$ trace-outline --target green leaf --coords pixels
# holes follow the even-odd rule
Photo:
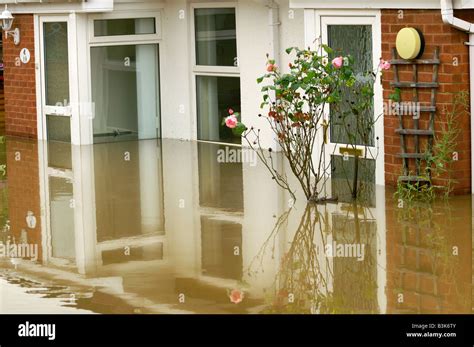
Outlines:
[[[401,90],[399,88],[395,88],[393,92],[389,95],[389,99],[395,102],[400,102],[401,100]]]
[[[258,84],[262,83],[264,79],[263,75],[262,77],[258,78],[257,81]]]
[[[241,136],[247,129],[247,128],[243,123],[239,122],[236,127],[232,129],[233,134],[237,136]]]
[[[327,45],[323,44],[321,46],[324,50],[326,53],[330,54],[334,53],[334,50]]]

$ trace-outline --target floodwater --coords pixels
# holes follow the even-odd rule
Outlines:
[[[374,187],[370,201],[364,204],[347,202],[307,206],[300,194],[295,202],[274,183],[264,165],[250,157],[228,157],[225,163],[218,159],[225,147],[213,144],[167,140],[113,143],[79,147],[62,144],[11,139],[0,145],[0,165],[6,164],[6,174],[0,181],[0,298],[0,313],[335,313],[473,313],[473,270],[472,205],[471,196],[460,196],[430,204],[399,204],[390,188]]]

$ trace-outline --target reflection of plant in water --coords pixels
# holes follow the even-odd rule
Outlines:
[[[267,293],[268,304],[262,313],[332,313],[355,312],[377,312],[376,300],[375,263],[375,254],[369,245],[373,244],[375,233],[370,232],[370,224],[368,216],[359,217],[360,213],[365,210],[360,205],[354,204],[343,213],[330,213],[321,206],[307,206],[302,216],[296,231],[287,250],[280,260],[280,267],[272,286]],[[326,254],[327,247],[332,247],[332,241],[344,244],[365,244],[365,258],[360,262],[355,258],[332,258]],[[279,220],[276,226],[249,267],[251,270],[258,260],[261,266],[269,248],[273,259],[274,255],[275,245],[280,230],[287,224],[289,210]],[[258,270],[248,271],[248,275],[252,276],[259,272]]]
[[[276,279],[276,296],[271,307],[269,307],[269,312],[288,312],[309,312],[316,307],[320,306],[327,293],[327,279],[321,268],[320,262],[318,258],[318,249],[314,242],[315,236],[318,226],[320,227],[324,225],[322,218],[315,208],[307,207],[303,215],[295,235],[289,249],[284,255],[281,260],[280,269]],[[285,305],[288,300],[291,301]]]

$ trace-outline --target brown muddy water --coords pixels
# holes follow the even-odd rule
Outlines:
[[[344,203],[308,206],[300,195],[295,203],[272,180],[265,167],[250,156],[220,162],[219,150],[226,147],[213,144],[167,140],[113,143],[78,147],[55,143],[8,139],[0,151],[0,165],[7,165],[0,185],[0,313],[382,313],[473,313],[473,279],[472,196],[460,196],[430,204],[399,204],[390,188],[374,186],[368,203]]]

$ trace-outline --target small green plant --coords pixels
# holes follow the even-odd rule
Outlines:
[[[461,130],[459,126],[460,117],[469,111],[469,93],[466,91],[462,91],[455,94],[452,109],[445,107],[446,123],[437,137],[436,135],[433,147],[434,156],[429,156],[427,168],[431,169],[431,176],[434,178],[446,177],[446,184],[444,188],[444,195],[447,196],[451,193],[457,181],[451,177],[453,172],[452,165],[457,159],[456,149]]]
[[[399,88],[395,88],[393,92],[389,95],[389,99],[397,103],[401,102],[401,90]]]
[[[421,201],[430,202],[440,196],[447,198],[452,192],[457,181],[453,177],[453,164],[457,159],[456,149],[461,131],[459,124],[460,117],[468,111],[469,107],[469,94],[466,90],[453,94],[453,103],[451,107],[444,107],[445,123],[441,125],[440,131],[435,135],[431,152],[427,148],[425,151],[426,164],[422,174],[417,177],[420,180],[416,182],[399,182],[397,186],[396,198],[406,201]],[[434,179],[443,179],[445,184],[441,186],[433,183]]]
[[[407,182],[403,182],[399,181],[397,185],[397,190],[395,194],[395,197],[404,201],[411,202],[416,201],[429,202],[434,200],[436,196],[435,187],[430,183],[429,178],[425,178],[427,181]],[[420,176],[419,178],[424,178]]]

